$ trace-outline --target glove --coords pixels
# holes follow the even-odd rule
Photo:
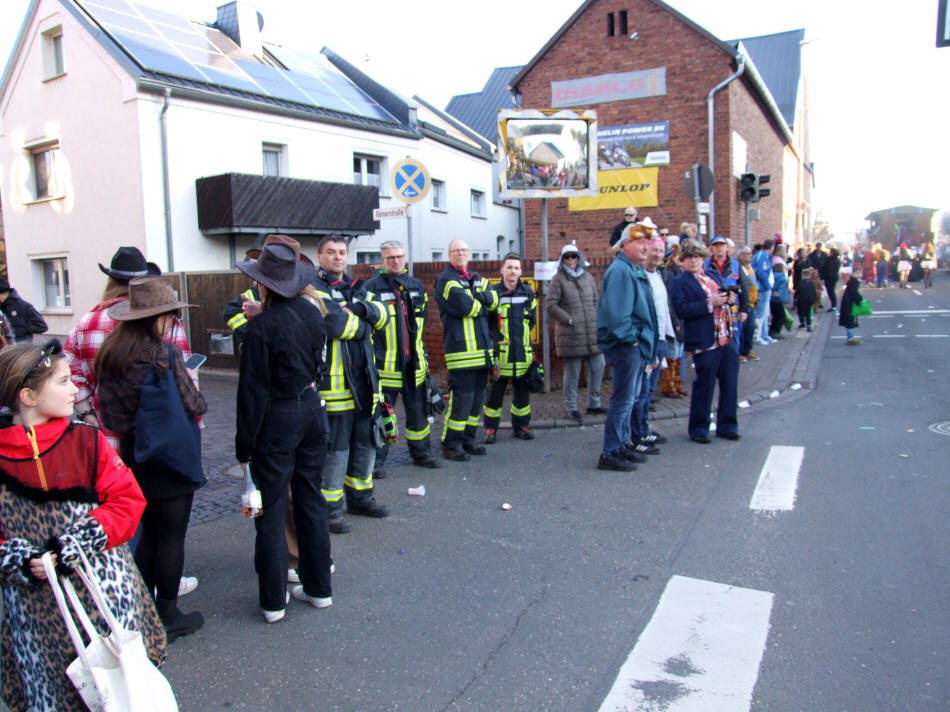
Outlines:
[[[29,560],[40,556],[41,554],[31,542],[20,538],[13,538],[0,543],[0,577],[5,583],[16,583],[22,585],[26,585],[36,581],[29,572]]]
[[[106,548],[108,544],[107,535],[98,520],[90,515],[86,515],[70,525],[63,534],[51,540],[49,548],[57,553],[58,558],[57,569],[69,573],[80,560],[80,550],[89,558]]]
[[[351,312],[357,316],[362,319],[366,319],[368,313],[368,309],[366,304],[362,302],[355,301],[348,304],[347,307]]]

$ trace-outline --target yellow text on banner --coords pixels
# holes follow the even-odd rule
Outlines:
[[[654,207],[658,205],[658,189],[657,185],[658,167],[621,169],[598,171],[598,196],[569,198],[569,210],[573,211],[611,209],[621,209],[629,206],[646,207]]]

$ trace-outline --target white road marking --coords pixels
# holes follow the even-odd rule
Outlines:
[[[871,336],[874,338],[904,338],[907,336],[904,334],[876,334]]]
[[[923,296],[922,292],[916,289],[912,289],[915,295],[919,296]]]
[[[751,509],[759,511],[789,511],[794,509],[798,479],[805,448],[798,446],[772,446],[761,471],[756,487],[749,505]]]
[[[831,336],[828,338],[833,339],[838,339],[843,340],[847,338],[846,336]]]
[[[950,315],[950,309],[939,309],[930,308],[926,309],[891,310],[884,310],[876,311],[875,314],[880,315],[908,315],[931,314],[935,314]]]
[[[668,583],[652,618],[623,666],[613,686],[599,709],[603,712],[651,712],[661,709],[667,712],[748,712],[768,634],[769,622],[774,597],[772,593],[674,575]]]
[[[950,337],[950,334],[919,334],[914,336],[916,338],[946,338]]]

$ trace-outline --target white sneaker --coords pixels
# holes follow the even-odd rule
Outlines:
[[[765,340],[761,338],[757,338],[756,340],[756,344],[762,346],[768,345],[772,342]]]
[[[290,568],[288,570],[287,581],[290,583],[299,584],[300,580],[299,575],[296,569]]]
[[[302,585],[294,586],[291,592],[294,598],[309,603],[319,609],[326,608],[332,606],[332,597],[318,597],[310,596],[305,593]]]
[[[285,617],[285,609],[281,609],[272,611],[271,610],[261,609],[265,619],[268,624],[276,623]],[[290,593],[288,592],[285,599],[285,603],[289,603],[290,597]]]
[[[195,577],[182,576],[180,579],[178,596],[183,596],[194,591],[198,585],[198,579]]]

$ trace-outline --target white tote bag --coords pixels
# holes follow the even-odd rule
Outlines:
[[[58,579],[49,551],[42,556],[44,568],[78,656],[67,668],[66,672],[88,708],[94,712],[177,712],[178,708],[173,692],[167,680],[148,658],[140,632],[122,628],[110,609],[98,584],[95,573],[84,554],[76,571],[91,595],[100,613],[112,632],[107,638],[99,635],[69,579]],[[91,640],[88,645],[84,643],[73,616],[73,612]]]

